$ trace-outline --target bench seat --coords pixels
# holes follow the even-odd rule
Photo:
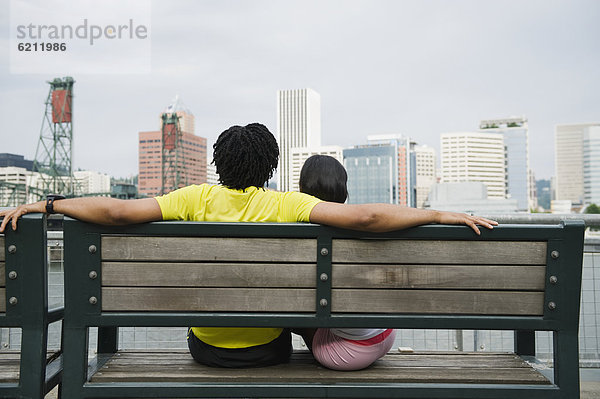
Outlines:
[[[188,351],[145,351],[120,351],[116,354],[102,355],[96,360],[102,365],[92,377],[91,383],[116,382],[250,382],[258,383],[265,382],[275,383],[279,380],[286,383],[364,383],[376,381],[382,383],[450,383],[551,385],[550,381],[542,374],[528,363],[513,353],[478,353],[436,352],[390,353],[368,368],[359,373],[330,370],[319,365],[308,352],[295,352],[289,364],[250,369],[226,369],[209,367],[198,364],[191,357]]]

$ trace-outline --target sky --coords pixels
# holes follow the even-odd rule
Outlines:
[[[12,73],[10,66],[11,26],[10,1],[0,1],[0,152],[17,153],[29,159],[35,158],[49,85],[45,82],[61,76],[74,76],[74,167],[124,177],[137,174],[138,131],[158,130],[158,116],[177,94],[196,117],[196,134],[208,138],[209,153],[217,136],[230,125],[262,122],[276,135],[276,90],[311,87],[321,95],[322,144],[348,147],[366,143],[367,134],[399,133],[438,150],[440,133],[477,130],[480,120],[525,115],[529,124],[530,165],[538,179],[554,176],[554,129],[557,124],[600,122],[600,0],[539,1],[401,0],[301,0],[126,1],[122,0],[123,7],[143,7],[150,17],[149,36],[151,51],[147,67],[141,72],[103,73],[66,70],[37,73]],[[109,18],[111,13],[86,0],[80,3],[80,18]],[[89,46],[81,58],[102,56],[97,47]],[[41,7],[49,1],[35,0],[25,2],[33,7]],[[116,55],[107,54],[100,62],[117,62]],[[67,9],[70,3],[65,0],[53,0]]]

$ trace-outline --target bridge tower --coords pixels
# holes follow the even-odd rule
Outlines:
[[[161,116],[162,149],[161,176],[161,195],[166,194],[177,189],[188,185],[187,173],[183,173],[186,167],[186,157],[184,152],[180,117],[175,111],[171,112],[168,108]]]
[[[73,87],[75,80],[71,77],[56,78],[49,82],[50,86],[45,110],[33,167],[33,171],[41,172],[37,186],[44,194],[54,193],[69,196],[74,196],[74,184],[72,158],[73,154],[72,146],[73,132],[72,118],[73,110]]]

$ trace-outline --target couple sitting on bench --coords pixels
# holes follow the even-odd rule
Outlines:
[[[108,225],[122,225],[164,220],[218,221],[223,222],[309,222],[349,229],[378,232],[398,230],[429,223],[458,224],[467,225],[479,234],[478,224],[490,229],[498,223],[484,218],[458,213],[417,209],[388,204],[373,204],[353,205],[343,204],[346,198],[346,175],[342,165],[332,158],[316,157],[306,164],[300,184],[301,192],[286,192],[266,191],[264,187],[277,167],[279,151],[275,138],[265,126],[255,123],[243,127],[233,126],[221,134],[214,145],[214,160],[221,185],[214,186],[206,184],[188,186],[159,197],[135,200],[120,200],[104,197],[55,200],[48,209],[43,201],[0,212],[5,217],[0,227],[2,233],[9,222],[13,229],[17,229],[17,219],[22,215],[34,212],[57,212],[87,222]],[[288,362],[291,352],[291,330],[279,328],[194,328],[189,331],[188,342],[192,356],[200,363],[220,367],[258,367]],[[342,370],[357,370],[368,366],[388,351],[394,340],[394,330],[354,329],[319,329],[301,331],[317,360],[326,367]]]

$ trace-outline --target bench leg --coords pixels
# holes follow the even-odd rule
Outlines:
[[[519,355],[530,356],[536,356],[536,344],[535,331],[527,330],[517,330],[514,334],[514,352]]]
[[[118,349],[118,327],[98,327],[98,353],[116,353]]]
[[[64,318],[61,322],[61,334],[60,343],[61,353],[64,353],[65,343],[64,336],[65,327]],[[61,380],[59,384],[58,385],[58,390],[57,399],[61,399],[63,398],[62,393],[62,377],[61,375]],[[64,358],[64,354],[63,355],[63,360]],[[64,364],[64,359],[63,362]]]
[[[72,399],[81,398],[81,391],[83,386],[87,380],[88,368],[88,327],[66,327],[64,331],[64,340],[66,344],[63,348],[63,378],[60,387],[60,397]]]
[[[47,330],[35,328],[28,328],[24,327],[22,331],[21,359],[20,366],[20,388],[23,398],[44,398],[46,362],[47,336]]]
[[[553,346],[554,354],[554,382],[560,389],[565,399],[580,399],[579,360],[578,334],[576,330],[563,330],[554,332]]]

